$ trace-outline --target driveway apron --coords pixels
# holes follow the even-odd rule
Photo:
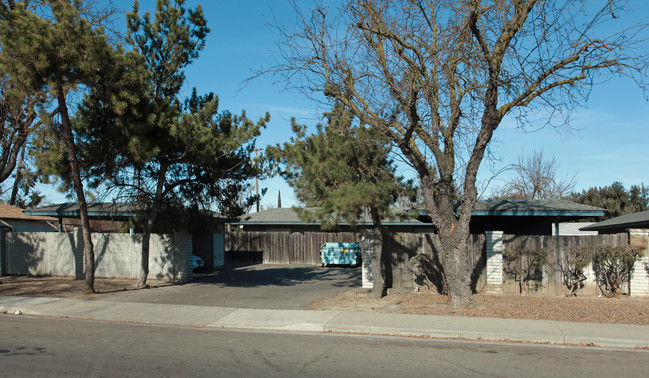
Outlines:
[[[229,266],[209,272],[194,273],[194,281],[188,283],[158,287],[145,290],[127,291],[97,299],[111,301],[153,303],[261,309],[303,309],[316,300],[333,296],[340,292],[352,290],[361,290],[361,269],[345,267],[322,267],[318,266],[258,264],[258,265]]]

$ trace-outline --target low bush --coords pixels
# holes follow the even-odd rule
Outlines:
[[[588,246],[572,246],[568,249],[567,256],[565,263],[559,262],[559,266],[562,272],[563,282],[570,291],[566,296],[576,296],[577,291],[584,287],[584,283],[587,279],[585,272],[585,268],[592,262],[592,248]]]
[[[542,287],[542,280],[543,276],[542,269],[546,263],[549,255],[546,249],[540,248],[528,251],[509,249],[505,249],[503,253],[504,271],[507,277],[511,278],[519,283],[520,294],[524,294],[528,292],[535,291]]]
[[[621,246],[610,246],[602,245],[597,248],[593,256],[593,264],[596,276],[596,281],[603,295],[609,297],[621,295],[621,287],[625,284],[630,285],[630,277],[635,261],[642,255],[643,247]],[[630,294],[630,287],[628,287],[628,294]]]

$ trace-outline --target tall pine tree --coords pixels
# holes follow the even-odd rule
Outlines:
[[[55,108],[56,117],[50,117],[42,112],[40,117],[42,122],[50,128],[50,132],[57,135],[62,142],[64,158],[67,163],[67,173],[59,168],[58,173],[68,178],[72,184],[80,210],[84,249],[85,284],[83,290],[84,294],[94,293],[94,253],[87,211],[87,206],[78,158],[73,127],[73,103],[70,98],[72,93],[101,86],[104,81],[103,74],[112,70],[117,53],[108,43],[102,29],[95,27],[81,12],[81,3],[61,0],[48,2],[46,14],[51,17],[45,18],[27,10],[24,3],[0,3],[0,46],[3,54],[0,54],[0,67],[11,79],[12,84],[26,93],[45,94],[50,101],[50,106]]]
[[[375,128],[364,126],[353,126],[351,116],[341,104],[337,104],[331,113],[327,114],[328,121],[326,126],[319,125],[316,134],[306,136],[306,126],[298,125],[292,119],[292,125],[295,135],[289,142],[268,149],[268,156],[282,165],[281,174],[295,190],[297,198],[309,207],[317,207],[314,211],[300,211],[301,217],[307,221],[320,220],[325,228],[333,228],[343,221],[355,226],[368,215],[371,220],[374,245],[371,265],[373,277],[372,297],[379,298],[386,294],[386,271],[391,268],[391,255],[382,248],[384,232],[381,220],[391,216],[390,208],[404,192],[413,192],[410,184],[397,175],[395,167],[389,157],[390,147],[385,138]]]
[[[614,182],[611,186],[595,187],[584,190],[580,193],[572,193],[570,199],[575,202],[587,205],[604,208],[607,211],[603,218],[595,219],[591,221],[599,221],[637,212],[649,210],[649,189],[642,184],[640,186],[634,185],[627,191],[622,183],[618,182]]]
[[[164,226],[160,221],[166,213],[194,209],[209,209],[225,202],[231,215],[239,215],[241,209],[234,205],[249,178],[257,174],[257,168],[251,159],[257,137],[268,120],[268,115],[257,122],[250,121],[244,114],[238,116],[226,111],[219,111],[217,97],[213,94],[200,95],[194,90],[189,98],[183,99],[180,94],[185,81],[184,69],[197,58],[209,31],[200,6],[192,10],[184,9],[182,1],[171,2],[158,0],[154,17],[147,12],[140,16],[137,0],[127,17],[128,33],[127,40],[137,57],[128,58],[133,67],[121,74],[131,79],[118,81],[122,86],[101,88],[90,94],[89,99],[112,97],[111,101],[98,106],[91,100],[87,101],[80,113],[80,123],[84,125],[87,166],[93,177],[105,180],[108,186],[117,190],[119,195],[134,203],[134,210],[138,212],[143,234],[140,268],[136,287],[145,287],[149,272],[149,245],[151,234]],[[96,159],[97,150],[109,151],[114,157],[111,162],[102,163]],[[104,141],[101,146],[96,146],[95,140]]]

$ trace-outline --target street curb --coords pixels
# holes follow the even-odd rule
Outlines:
[[[482,341],[593,346],[640,349],[649,349],[649,325],[608,324],[489,318],[377,313],[371,312],[252,309],[105,301],[77,299],[0,296],[0,313],[25,315],[149,324],[214,328],[352,334],[364,334]]]

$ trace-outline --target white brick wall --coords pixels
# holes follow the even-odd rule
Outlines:
[[[492,289],[502,288],[503,280],[503,260],[502,256],[503,250],[503,243],[502,241],[503,231],[487,231],[486,234],[487,240],[486,253],[487,261],[486,265],[487,283]]]
[[[634,241],[635,245],[644,246],[645,248],[642,252],[643,256],[635,262],[630,282],[631,286],[631,296],[649,296],[649,230],[645,229],[629,229],[630,238]]]
[[[631,294],[634,295],[649,296],[649,259],[646,255],[636,261],[634,265],[634,270],[632,274],[631,283]]]
[[[373,288],[373,279],[371,267],[371,263],[373,251],[373,241],[372,232],[367,230],[363,230],[361,238],[360,246],[362,255],[362,287],[370,289]]]

